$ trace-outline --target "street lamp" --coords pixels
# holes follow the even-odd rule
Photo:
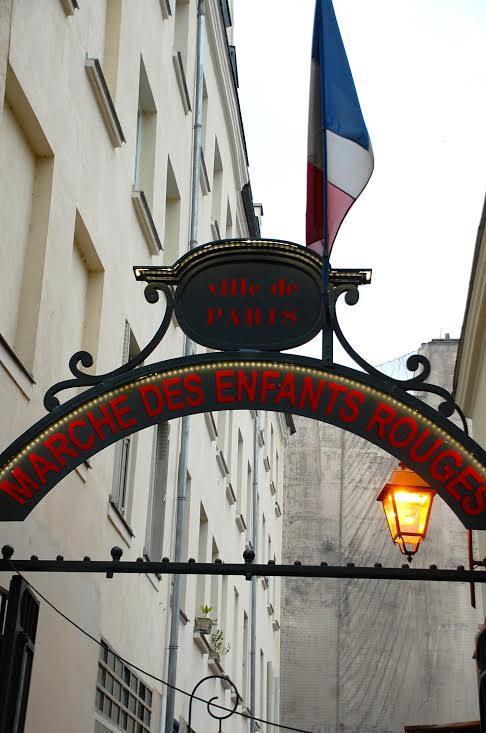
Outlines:
[[[401,462],[398,468],[393,471],[390,481],[384,486],[376,500],[382,503],[392,539],[403,554],[407,555],[409,562],[417,551],[427,531],[432,502],[436,492],[429,487],[427,483]]]

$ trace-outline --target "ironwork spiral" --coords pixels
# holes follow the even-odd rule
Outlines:
[[[87,387],[99,384],[119,375],[130,371],[141,364],[157,347],[165,335],[170,324],[174,306],[174,298],[172,288],[164,283],[155,282],[147,285],[144,291],[144,295],[147,302],[154,304],[159,301],[159,290],[164,293],[166,300],[166,309],[162,321],[153,337],[143,349],[127,362],[112,371],[101,374],[90,374],[81,370],[79,366],[90,368],[94,362],[92,355],[85,351],[79,351],[73,354],[69,360],[69,369],[75,378],[61,381],[50,387],[44,395],[44,405],[47,411],[51,412],[60,406],[60,401],[56,395],[60,392],[72,388]]]
[[[200,685],[211,679],[218,679],[225,680],[233,689],[236,694],[235,702],[233,709],[229,710],[225,709],[225,714],[220,715],[214,714],[211,710],[211,705],[214,705],[214,701],[218,699],[218,696],[214,696],[207,701],[205,701],[209,715],[213,718],[219,721],[218,733],[221,733],[221,721],[231,717],[235,713],[239,703],[241,700],[237,687],[227,675],[209,675],[200,680],[193,689],[190,696],[188,720],[188,732],[192,731],[192,708],[193,700],[196,699],[200,700],[202,698],[196,698],[195,694]]]
[[[365,372],[407,392],[413,390],[435,394],[444,400],[438,405],[438,410],[444,417],[449,418],[456,412],[459,416],[464,432],[468,434],[467,422],[461,409],[455,401],[451,393],[441,386],[430,384],[426,381],[431,374],[431,363],[424,355],[416,354],[409,356],[406,362],[407,370],[411,372],[419,372],[409,379],[397,379],[389,376],[374,367],[355,351],[342,332],[336,310],[336,303],[340,296],[345,294],[345,302],[352,306],[357,304],[359,300],[359,292],[357,286],[353,284],[344,284],[336,287],[331,287],[329,302],[331,319],[331,327],[345,351]]]

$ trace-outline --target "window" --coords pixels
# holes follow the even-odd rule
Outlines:
[[[274,431],[273,424],[271,424],[270,431],[271,429],[270,448],[270,456],[269,454],[271,469],[271,478],[273,481],[274,477]]]
[[[226,629],[227,625],[227,615],[228,593],[228,576],[222,576],[221,585],[221,606],[220,617],[218,621],[218,625],[219,629],[223,631],[223,633],[226,643],[227,637]]]
[[[208,521],[206,513],[202,504],[200,506],[199,530],[198,545],[198,554],[197,558],[198,562],[207,562],[208,530]],[[206,591],[206,576],[198,574],[196,584],[196,616],[199,616],[201,605],[212,605],[206,602],[209,600],[205,597]]]
[[[235,586],[234,588],[233,623],[233,630],[231,650],[232,654],[232,678],[239,688],[238,679],[239,681],[239,672],[241,668],[239,657],[239,631],[240,627],[239,622],[240,622],[239,611],[239,594]]]
[[[221,618],[219,612],[219,604],[221,576],[215,575],[210,575],[210,600],[209,604],[212,608],[212,614],[213,618],[217,618],[218,628],[221,628],[220,625]],[[219,557],[219,551],[216,543],[213,537],[212,541],[211,558],[211,563],[214,563]]]
[[[164,241],[164,264],[172,264],[179,258],[180,244],[180,227],[181,199],[179,190],[176,179],[170,159],[168,157],[167,162],[166,189],[165,216]]]
[[[144,63],[141,57],[140,62],[139,87],[135,148],[134,190],[143,191],[149,207],[152,208],[155,159],[157,112]]]
[[[130,667],[120,660],[105,642],[101,643],[98,665],[98,672],[95,703],[96,711],[116,726],[116,730],[123,731],[137,731],[137,733],[150,733],[151,729],[152,701],[152,690],[132,671]]]
[[[267,547],[266,544],[266,522],[265,515],[262,515],[262,526],[260,552],[261,561],[264,565],[267,559],[266,556]]]
[[[243,700],[246,704],[248,701],[248,691],[249,663],[248,642],[249,629],[248,616],[244,610],[243,637],[243,653],[241,662],[242,670],[242,694]]]
[[[192,484],[192,480],[188,471],[186,482],[186,496],[184,516],[183,539],[182,537],[184,552],[183,557],[183,561],[187,561],[189,557],[189,546],[190,534],[189,530],[190,526],[191,504]],[[187,607],[187,582],[188,576],[184,574],[181,579],[180,602],[180,607],[185,614]]]
[[[133,481],[136,447],[136,435],[129,435],[124,437],[116,444],[114,468],[112,502],[118,511],[127,522],[130,512],[131,492],[131,488]],[[126,323],[124,337],[122,359],[122,363],[125,363],[135,356],[139,350],[128,323]]]
[[[122,6],[122,0],[106,0],[105,32],[104,43],[103,66],[104,75],[113,100],[116,96],[120,43]]]
[[[265,720],[265,693],[266,689],[265,680],[265,668],[264,655],[263,650],[260,649],[260,667],[259,671],[260,683],[260,717]],[[265,727],[263,724],[263,730]]]
[[[94,362],[93,371],[95,370],[99,340],[103,288],[104,270],[80,214],[76,212],[74,237],[71,262],[71,271],[69,279],[69,298],[66,304],[67,321],[64,330],[64,346],[63,360],[69,359],[76,351],[84,350],[90,353],[93,357]]]
[[[170,425],[166,422],[158,425],[154,432],[154,441],[150,490],[149,497],[144,555],[151,560],[159,561],[162,556],[166,500]]]
[[[229,201],[227,203],[226,217],[225,234],[225,238],[229,239],[232,238],[233,234],[233,227],[232,216]]]
[[[206,149],[207,131],[208,109],[208,94],[205,76],[203,79],[203,96],[202,119],[201,142],[202,150],[205,151]]]
[[[222,190],[223,168],[219,147],[217,139],[215,139],[215,144],[213,164],[212,200],[211,217],[212,221],[217,227],[219,233],[221,219],[222,197]]]
[[[243,478],[243,440],[242,435],[240,430],[238,428],[237,451],[237,472],[236,481],[237,503],[237,508],[241,513],[243,509],[242,502]]]
[[[184,73],[188,69],[187,63],[189,20],[189,0],[176,0],[175,7],[174,47],[174,51],[180,54]]]
[[[249,461],[247,467],[247,475],[246,498],[246,544],[253,543],[252,526],[252,519],[253,521],[252,512],[252,494],[253,490],[252,481],[252,469]]]
[[[0,219],[3,223],[2,234],[0,238],[0,286],[2,290],[2,307],[0,311],[0,333],[28,370],[33,370],[40,307],[52,186],[53,160],[52,151],[35,115],[10,66],[7,66],[5,100],[0,128]]]
[[[88,13],[87,23],[88,27],[86,52],[88,56],[98,59],[102,67],[104,76],[108,86],[111,97],[115,98],[119,59],[122,10],[123,0],[96,0],[96,2],[87,4],[86,8]]]
[[[274,480],[274,484],[277,491],[278,491],[279,485],[279,456],[278,451],[276,451],[275,456],[275,465]]]

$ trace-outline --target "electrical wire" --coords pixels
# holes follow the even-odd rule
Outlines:
[[[12,561],[8,558],[8,562],[14,572],[56,613],[80,632],[99,646],[104,646],[101,642],[64,613],[50,601],[28,580],[17,569]],[[231,709],[200,697],[194,695],[193,699],[227,712],[231,712],[244,718],[268,725],[297,733],[313,733],[307,730],[293,727],[259,718],[236,710]],[[166,681],[142,668],[116,653],[113,649],[109,651],[119,660],[128,665],[135,670],[158,682],[167,687],[169,687],[182,694],[191,697],[191,693],[176,686],[171,685]]]

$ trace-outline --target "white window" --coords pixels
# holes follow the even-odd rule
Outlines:
[[[118,511],[127,522],[129,518],[131,505],[131,490],[133,483],[133,478],[135,465],[136,443],[136,435],[129,435],[124,437],[116,444],[115,455],[113,483],[113,488],[111,500]],[[129,361],[139,350],[128,323],[126,323],[125,327],[122,358],[122,363]]]
[[[153,201],[153,192],[155,165],[156,132],[157,122],[157,111],[144,63],[141,57],[140,61],[139,88],[135,145],[134,190],[144,192],[148,204],[152,209]]]
[[[128,665],[121,661],[105,642],[101,643],[98,664],[98,671],[96,689],[95,705],[97,716],[95,723],[95,732],[116,731],[137,731],[137,733],[151,733],[152,699],[152,691]],[[100,721],[107,721],[105,725]]]
[[[165,516],[168,469],[170,424],[165,422],[158,425],[154,432],[154,439],[152,467],[146,529],[145,549],[144,553],[147,558],[153,561],[159,561],[162,556]]]
[[[222,193],[223,173],[223,164],[217,139],[215,139],[215,144],[213,164],[212,195],[211,221],[217,225],[217,231],[220,232],[221,228]]]
[[[172,264],[179,258],[180,248],[180,229],[181,207],[181,198],[179,189],[170,158],[168,156],[167,163],[166,186],[165,217],[164,240],[164,264]]]

